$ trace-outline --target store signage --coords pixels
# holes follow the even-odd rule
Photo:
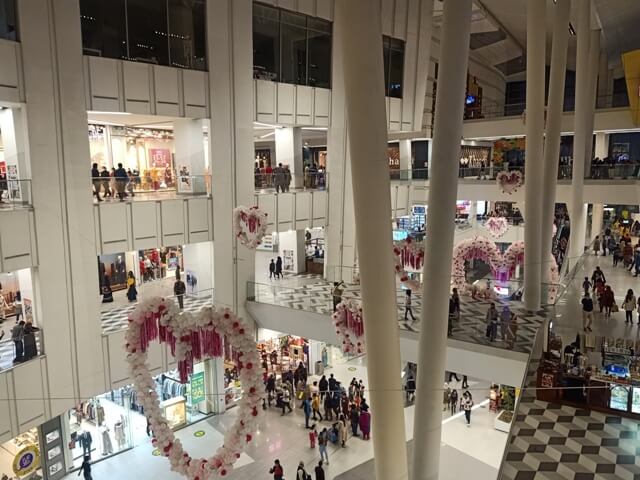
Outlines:
[[[25,476],[35,471],[40,465],[40,455],[38,447],[35,445],[29,445],[18,452],[18,454],[14,457],[13,466],[13,473],[19,477]]]
[[[205,392],[205,381],[204,372],[200,372],[192,374],[190,382],[191,388],[191,403],[196,404],[205,401],[206,397]]]
[[[170,166],[171,162],[171,153],[169,149],[153,148],[148,149],[149,155],[149,163],[150,167],[155,168],[166,168]]]

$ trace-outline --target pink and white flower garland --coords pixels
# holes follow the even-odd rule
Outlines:
[[[496,180],[498,185],[501,189],[503,193],[511,194],[516,192],[522,187],[523,183],[523,176],[521,172],[517,170],[511,171],[503,171],[499,172],[496,176]]]
[[[336,329],[336,333],[342,345],[342,349],[344,353],[361,354],[365,353],[364,325],[362,308],[359,302],[352,299],[345,299],[337,305],[336,311],[331,315]]]
[[[255,206],[248,208],[244,206],[239,206],[233,210],[233,223],[234,233],[242,245],[254,250],[261,242],[267,231],[267,214]]]
[[[206,480],[217,475],[224,477],[232,472],[233,465],[240,456],[246,444],[252,441],[258,422],[264,390],[259,357],[254,339],[250,330],[241,319],[228,309],[217,310],[213,307],[205,307],[196,313],[185,312],[181,313],[173,301],[156,297],[141,302],[130,315],[125,347],[130,371],[138,396],[138,400],[143,407],[154,435],[153,444],[170,462],[172,471],[178,472],[191,480]],[[180,440],[176,439],[161,411],[155,383],[149,370],[147,354],[150,343],[155,340],[169,344],[171,352],[178,362],[181,381],[186,383],[188,375],[193,371],[193,362],[208,357],[222,357],[225,348],[230,346],[238,366],[239,376],[244,393],[239,403],[239,411],[236,421],[225,433],[223,446],[210,458],[193,458],[183,449]]]
[[[489,234],[494,238],[498,238],[504,235],[510,228],[507,219],[504,217],[489,217],[484,223],[484,227],[488,230]]]
[[[420,282],[409,278],[409,274],[407,270],[414,272],[420,272],[423,266],[425,256],[424,247],[408,237],[407,239],[394,243],[394,247],[393,252],[394,256],[395,272],[401,283],[412,290],[417,290],[421,287]]]

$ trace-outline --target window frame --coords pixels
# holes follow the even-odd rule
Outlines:
[[[385,87],[385,96],[392,98],[397,98],[402,99],[404,95],[404,70],[406,58],[406,41],[402,39],[397,38],[386,35],[383,35],[383,63]],[[391,86],[392,57],[391,53],[392,49],[392,43],[397,42],[402,46],[402,78],[400,84],[400,96],[390,95],[392,91]],[[384,59],[386,53],[389,62],[384,66]]]

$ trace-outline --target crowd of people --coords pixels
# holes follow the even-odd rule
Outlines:
[[[464,412],[466,424],[469,427],[471,423],[471,414],[474,403],[472,394],[467,389],[460,396],[455,388],[452,389],[448,383],[445,382],[443,392],[443,412],[450,412],[451,415],[455,415],[459,411]]]
[[[304,415],[304,427],[308,432],[309,445],[312,450],[317,447],[321,463],[329,465],[328,446],[333,445],[337,448],[345,448],[350,437],[359,437],[366,441],[370,439],[371,427],[371,415],[365,395],[364,381],[353,378],[347,387],[335,378],[334,374],[324,375],[318,380],[309,381],[309,377],[305,366],[301,361],[296,369],[283,372],[280,380],[272,373],[267,375],[265,380],[267,397],[264,402],[264,409],[273,406],[281,411],[281,417],[294,413],[294,408]],[[278,469],[275,464],[270,473],[277,479],[278,471],[282,475],[282,464]]]
[[[103,193],[104,198],[110,197],[114,199],[117,197],[122,203],[127,196],[135,197],[134,188],[136,185],[140,185],[141,179],[138,170],[124,169],[122,163],[118,163],[117,168],[113,168],[109,172],[104,165],[100,171],[96,162],[92,164],[91,174],[93,189],[93,193],[98,202],[104,201],[100,194]]]
[[[501,311],[497,310],[495,303],[491,302],[485,316],[486,326],[486,330],[485,334],[490,342],[495,342],[499,335],[501,340],[506,343],[508,349],[513,349],[517,338],[517,330],[518,328],[517,317],[513,311],[511,311],[508,305],[503,306]]]

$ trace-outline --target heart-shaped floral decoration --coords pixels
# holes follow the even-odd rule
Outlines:
[[[239,206],[233,210],[233,220],[234,234],[243,245],[251,249],[255,249],[261,242],[267,231],[267,214],[255,206],[249,208],[244,206]]]
[[[498,238],[504,235],[510,228],[507,219],[504,217],[490,217],[485,221],[484,226],[488,231],[490,235],[494,238]]]
[[[517,265],[524,265],[524,242],[520,241],[512,243],[503,255],[494,242],[486,237],[478,236],[472,239],[463,240],[456,245],[453,252],[452,277],[453,286],[457,288],[462,292],[468,292],[470,288],[466,281],[465,263],[470,260],[481,260],[489,266],[497,283],[509,281],[515,273]],[[548,293],[548,300],[554,302],[558,291],[559,272],[555,258],[551,255],[549,260]]]
[[[423,246],[414,241],[410,237],[398,242],[395,242],[393,251],[394,257],[394,264],[395,272],[401,283],[411,290],[418,290],[421,286],[420,282],[416,280],[412,280],[409,276],[408,269],[415,273],[421,271],[424,263],[425,254]]]
[[[153,444],[165,457],[169,458],[172,470],[181,474],[191,480],[206,480],[216,475],[225,476],[232,472],[233,465],[240,456],[246,444],[252,440],[256,429],[264,390],[255,340],[243,321],[232,312],[226,309],[217,310],[212,307],[205,307],[196,313],[181,313],[173,301],[157,297],[141,302],[129,316],[129,325],[126,335],[127,360],[139,401],[143,407],[154,435]],[[176,439],[161,411],[156,387],[147,363],[147,353],[150,343],[155,340],[169,344],[172,353],[178,362],[180,381],[186,382],[195,362],[208,357],[222,357],[226,348],[236,361],[243,392],[236,421],[225,433],[223,444],[211,458],[194,459],[183,450],[180,440]]]
[[[361,304],[353,299],[345,299],[337,305],[336,310],[332,316],[333,321],[336,328],[336,333],[342,345],[342,349],[344,353],[361,354],[365,353],[364,326]]]
[[[496,179],[498,185],[501,189],[503,193],[511,194],[517,192],[523,184],[523,174],[519,171],[516,170],[512,171],[502,171],[497,174]]]

